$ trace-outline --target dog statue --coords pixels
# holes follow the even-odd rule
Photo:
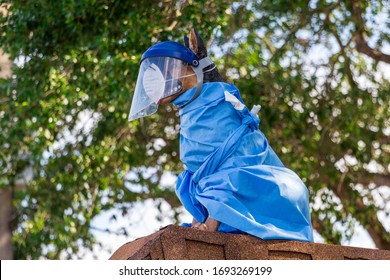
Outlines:
[[[186,169],[179,175],[175,191],[183,205],[193,217],[192,223],[184,225],[200,230],[215,232],[245,233],[264,239],[280,239],[306,241],[313,241],[313,233],[311,224],[308,191],[306,186],[294,172],[284,166],[259,128],[260,120],[257,115],[261,106],[255,106],[250,112],[244,103],[237,88],[223,79],[212,60],[207,56],[207,50],[197,31],[192,27],[189,37],[184,37],[185,46],[175,42],[167,41],[152,46],[143,54],[129,117],[129,121],[155,113],[160,104],[174,103],[178,108],[180,115],[180,157]]]

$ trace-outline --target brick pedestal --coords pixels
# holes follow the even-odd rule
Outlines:
[[[125,244],[116,250],[110,258],[112,260],[208,260],[212,259],[221,260],[243,260],[247,259],[254,260],[276,260],[280,259],[287,260],[291,259],[296,260],[354,260],[358,259],[377,260],[390,260],[390,251],[355,247],[322,244],[292,241],[277,240],[267,241],[248,235],[242,235],[222,233],[210,233],[184,227],[171,225],[162,229],[155,233]]]

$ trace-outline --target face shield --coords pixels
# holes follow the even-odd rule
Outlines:
[[[169,57],[150,57],[143,60],[141,64],[129,116],[129,121],[150,115],[157,111],[160,101],[165,98],[176,94],[182,91],[183,87],[182,83],[182,79],[189,76],[196,75],[191,69],[188,63],[180,59]]]
[[[202,88],[204,69],[213,63],[209,57],[200,59],[188,48],[178,43],[170,41],[157,43],[150,48],[142,55],[140,69],[133,98],[129,116],[129,121],[150,115],[156,112],[162,99],[179,93],[183,91],[183,78],[196,75],[197,79],[196,91],[192,97],[182,108],[199,96]]]

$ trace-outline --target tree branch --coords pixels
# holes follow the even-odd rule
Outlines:
[[[357,176],[357,178],[353,178],[358,184],[367,185],[372,183],[378,186],[389,186],[390,188],[390,174],[376,174],[368,172],[366,173],[359,172],[359,173]]]
[[[8,189],[0,189],[0,259],[4,260],[13,259],[14,257],[13,253],[12,236],[12,232],[10,222],[12,219],[12,203],[13,191]]]
[[[360,1],[355,0],[352,4],[351,15],[352,13],[353,20],[356,26],[356,32],[353,37],[355,42],[357,51],[358,51],[372,58],[377,61],[381,61],[390,64],[390,56],[384,53],[379,50],[371,48],[368,44],[366,37],[367,37],[365,30],[365,26],[364,21],[362,15],[362,9]]]
[[[367,230],[370,236],[374,242],[377,248],[381,249],[390,250],[390,242],[388,239],[389,234],[383,225],[379,220],[377,215],[370,215],[369,219],[362,219],[363,215],[354,215],[354,218],[359,221],[362,226]],[[369,213],[369,206],[365,205],[361,197],[360,196],[356,196],[345,187],[348,185],[347,182],[343,188],[333,189],[342,202],[343,206],[347,209],[349,205],[354,204],[356,209],[357,213]]]

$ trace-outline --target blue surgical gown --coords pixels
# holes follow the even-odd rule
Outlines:
[[[225,91],[234,96],[243,103],[238,90],[233,84],[221,83],[204,83],[200,96],[188,104],[182,107],[193,95],[195,88],[188,90],[172,102],[179,107],[180,119],[180,158],[187,169],[179,175],[176,187],[176,192],[183,205],[192,216],[199,222],[204,222],[209,216],[221,223],[217,231],[236,233],[246,233],[264,239],[279,239],[305,241],[313,241],[308,194],[308,190],[297,174],[285,167],[268,143],[267,139],[259,129],[260,119],[250,112],[246,106],[242,106],[237,110],[225,97]]]

